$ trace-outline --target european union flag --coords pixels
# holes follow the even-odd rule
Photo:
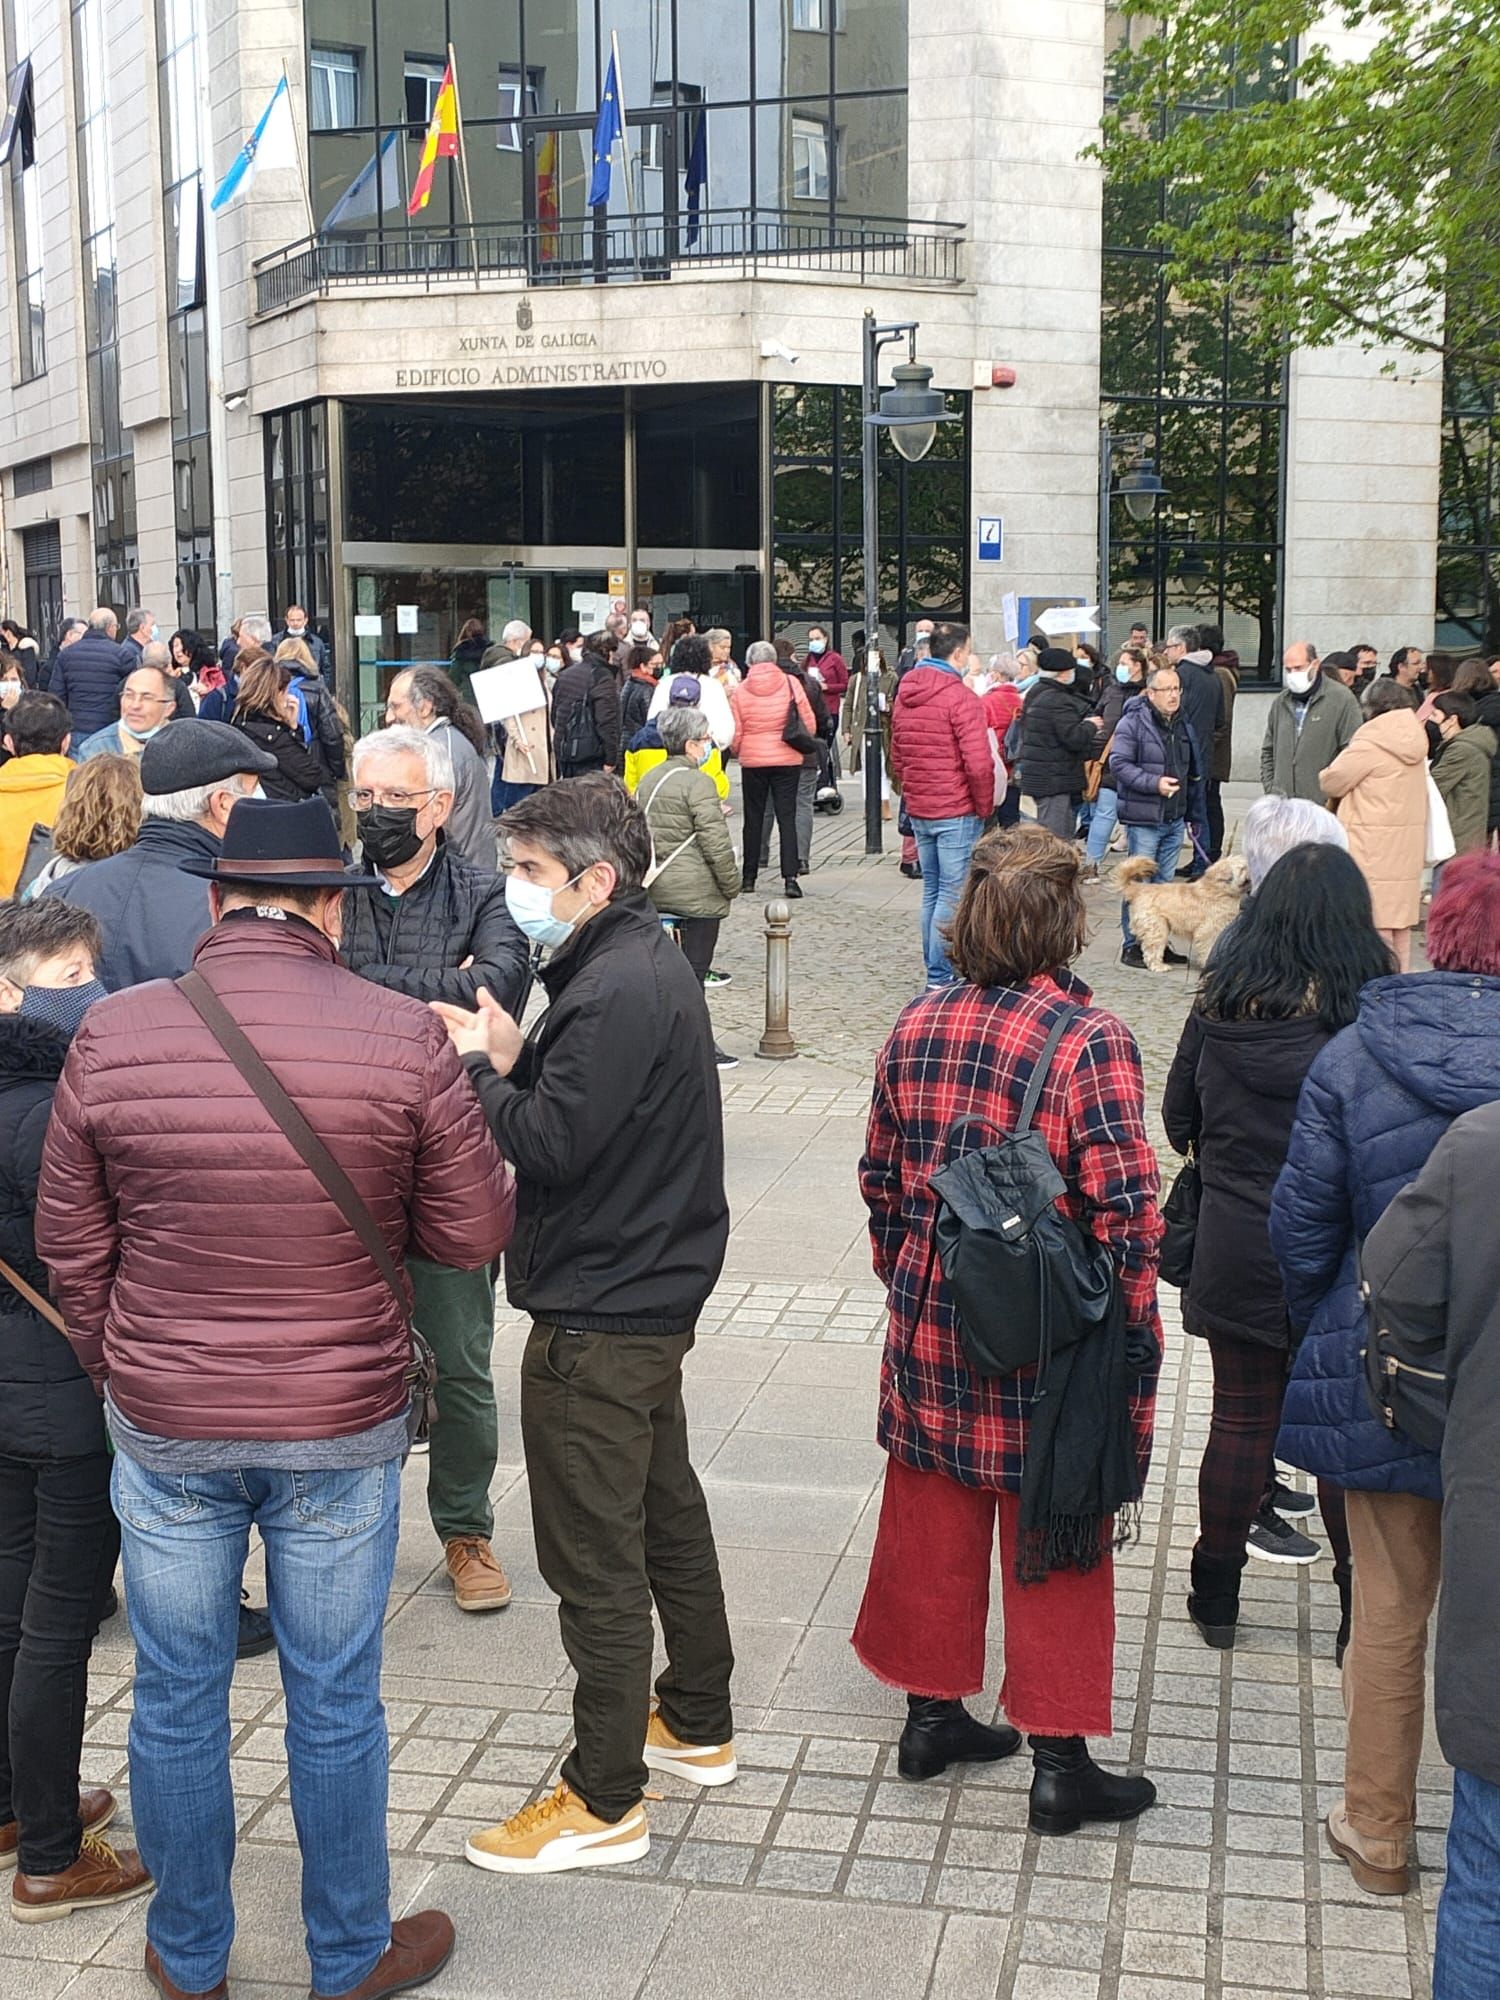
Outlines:
[[[697,243],[700,232],[701,207],[708,177],[706,136],[706,110],[700,109],[695,123],[685,175],[687,216],[686,245],[691,248]]]
[[[597,117],[593,143],[593,170],[588,199],[590,207],[608,203],[610,197],[612,172],[612,151],[615,144],[622,136],[622,120],[619,79],[615,58],[612,53]]]

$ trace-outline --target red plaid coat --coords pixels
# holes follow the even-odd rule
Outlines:
[[[1134,1038],[1118,1017],[1092,1006],[1089,990],[1067,974],[1033,979],[1025,988],[989,990],[960,983],[920,997],[902,1012],[878,1061],[861,1186],[869,1211],[875,1270],[890,1294],[890,1319],[882,1372],[878,1438],[888,1452],[916,1469],[940,1472],[964,1484],[1020,1492],[1031,1370],[1002,1380],[973,1377],[963,1362],[950,1295],[936,1257],[926,1286],[934,1207],[927,1180],[949,1159],[949,1135],[958,1119],[976,1114],[1001,1131],[1013,1128],[1029,1078],[1064,995],[1083,1008],[1063,1033],[1034,1121],[1068,1186],[1058,1206],[1112,1249],[1131,1325],[1161,1335],[1156,1299],[1159,1172],[1145,1129],[1142,1064]],[[1139,1379],[1132,1397],[1133,1425],[1143,1480],[1151,1450],[1156,1382],[1154,1373]]]

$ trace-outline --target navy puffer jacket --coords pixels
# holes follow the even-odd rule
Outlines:
[[[1278,1454],[1288,1462],[1349,1488],[1442,1497],[1438,1458],[1373,1416],[1364,1386],[1365,1321],[1358,1293],[1357,1249],[1396,1194],[1416,1177],[1451,1122],[1465,1112],[1500,1099],[1500,977],[1432,972],[1377,979],[1363,990],[1358,1018],[1320,1053],[1303,1086],[1287,1158],[1271,1200],[1270,1235],[1280,1265],[1294,1332],[1305,1329],[1284,1404]]]

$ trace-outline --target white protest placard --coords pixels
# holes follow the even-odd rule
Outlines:
[[[479,670],[470,677],[474,699],[482,720],[488,723],[503,721],[546,706],[546,697],[533,659],[523,658]]]
[[[419,627],[419,607],[415,604],[398,604],[396,610],[397,631],[401,634],[417,634]]]
[[[1002,612],[1005,637],[1008,643],[1014,645],[1019,639],[1019,614],[1017,593],[1013,592],[1005,592],[1002,599]]]

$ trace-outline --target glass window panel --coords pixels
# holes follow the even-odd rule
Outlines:
[[[832,537],[820,541],[776,538],[774,545],[773,568],[773,598],[776,624],[790,618],[831,617],[834,609],[837,573]]]
[[[834,88],[840,93],[878,89],[905,89],[908,82],[907,34],[909,0],[836,0],[835,31],[832,42]],[[831,0],[823,0],[826,10]]]
[[[1159,184],[1138,185],[1106,182],[1103,198],[1103,242],[1110,249],[1144,249],[1150,247],[1150,234],[1160,215],[1161,188]]]
[[[836,100],[837,138],[837,205],[854,214],[901,219],[907,212],[907,99],[903,96]]]
[[[791,5],[781,10],[781,21],[767,18],[770,10],[761,7],[756,18],[756,94],[762,98],[815,96],[829,92],[832,74],[830,20],[834,0],[810,0],[817,14],[805,27],[799,24],[795,10],[799,0],[791,0]]]
[[[576,0],[525,0],[525,60],[528,67],[542,70],[543,101],[548,109],[594,114],[598,106],[592,9],[581,8]],[[648,58],[643,68],[632,71],[627,61],[625,83],[628,104],[640,105],[643,83],[654,74],[653,62]],[[670,34],[663,34],[662,43],[670,51]],[[649,58],[649,51],[643,46],[642,57]]]
[[[1232,409],[1227,410],[1224,428],[1224,534],[1228,541],[1269,543],[1276,541],[1280,498],[1282,416],[1279,409]]]
[[[1487,419],[1450,416],[1444,431],[1441,459],[1439,533],[1441,540],[1452,543],[1481,542],[1486,538],[1490,523],[1492,468],[1495,456],[1494,437]]]
[[[835,155],[836,135],[825,112],[805,106],[788,107],[781,118],[784,146],[781,181],[777,191],[777,206],[788,209],[807,204],[828,205],[836,166]]]
[[[777,536],[797,537],[831,532],[835,525],[833,509],[833,475],[831,466],[778,464],[773,479],[773,518]]]
[[[388,100],[383,115],[400,117],[406,124],[413,140],[422,143],[435,106],[445,68],[443,10],[416,0],[416,4],[405,7],[407,46],[398,65],[391,65],[393,83],[399,83],[400,98],[391,106],[384,63],[382,67],[381,88]]]
[[[664,547],[755,549],[760,541],[758,494],[759,446],[758,394],[749,386],[735,390],[648,392],[638,395],[636,421],[638,540],[644,545]]]
[[[1216,306],[1189,304],[1170,291],[1163,300],[1163,344],[1162,393],[1168,396],[1189,397],[1222,396],[1225,371],[1225,338],[1223,314]]]
[[[1102,264],[1101,387],[1111,396],[1155,396],[1158,384],[1159,340],[1159,300],[1157,270],[1154,260],[1106,254]]]

